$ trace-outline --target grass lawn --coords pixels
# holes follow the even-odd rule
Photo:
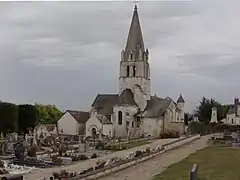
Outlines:
[[[182,161],[171,166],[164,172],[155,176],[152,180],[189,180],[189,173],[191,168],[194,163],[198,164],[198,180],[240,180],[240,148],[227,147],[220,145],[212,145],[210,146],[198,151]]]

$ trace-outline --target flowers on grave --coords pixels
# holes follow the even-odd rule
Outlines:
[[[89,158],[85,155],[68,155],[70,156],[66,156],[72,158],[72,161],[87,160]]]
[[[63,161],[63,160],[55,155],[53,156],[52,157],[52,162],[55,163],[53,164],[58,166],[62,165]]]

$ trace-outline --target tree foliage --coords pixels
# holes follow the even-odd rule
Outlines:
[[[195,113],[195,115],[198,117],[199,121],[203,122],[204,124],[208,124],[210,122],[211,118],[212,108],[215,107],[217,108],[217,115],[218,121],[219,121],[226,117],[226,114],[228,110],[229,106],[230,105],[223,105],[218,102],[214,99],[208,99],[204,97],[203,97],[200,102],[200,105],[196,108]]]
[[[37,103],[35,103],[35,107],[37,108],[39,115],[39,119],[41,123],[54,124],[56,123],[58,119],[62,116],[63,113],[54,105],[45,105]]]
[[[185,125],[188,125],[190,121],[191,122],[193,119],[193,115],[188,113],[184,113],[184,121]]]
[[[18,128],[18,106],[14,104],[5,102],[4,102],[0,104],[0,132],[3,132],[5,134],[9,132],[12,132],[17,130]]]
[[[19,131],[21,131],[25,133],[28,133],[28,128],[33,128],[38,124],[39,120],[38,112],[36,107],[32,105],[25,104],[23,105],[19,105],[18,108],[18,121]]]

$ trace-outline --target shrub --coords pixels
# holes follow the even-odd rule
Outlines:
[[[180,136],[179,132],[175,131],[164,131],[160,133],[159,138],[163,139],[168,138],[179,138]]]
[[[97,154],[95,152],[91,157],[92,159],[97,158]]]
[[[95,147],[97,148],[95,149],[100,149],[100,150],[104,149],[105,144],[101,141],[98,141]]]
[[[106,150],[117,151],[122,150],[127,148],[126,145],[121,143],[116,143],[118,144],[109,144],[104,146],[104,150]]]

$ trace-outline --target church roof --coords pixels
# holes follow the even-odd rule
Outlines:
[[[228,110],[227,114],[236,114],[237,112],[237,106],[235,105],[231,105]]]
[[[119,96],[117,95],[119,94],[98,94],[93,103],[92,106],[93,107],[97,110],[99,114],[106,115],[112,114],[113,110],[113,106],[118,103]]]
[[[138,53],[141,48],[141,52],[144,52],[144,45],[142,33],[139,18],[138,13],[137,6],[135,6],[134,9],[132,20],[129,31],[126,45],[125,50],[127,52],[134,52]]]
[[[135,103],[132,91],[129,89],[125,89],[120,95],[120,96],[117,94],[98,94],[93,103],[92,106],[93,107],[97,110],[98,113],[104,115],[108,115],[113,113],[113,106],[116,105],[136,105],[136,103]]]
[[[167,109],[172,101],[173,100],[167,99],[165,97],[165,99],[157,97],[158,96],[151,96],[151,99],[147,101],[147,106],[143,112],[139,114],[140,116],[149,117],[159,117],[163,115],[163,114]]]
[[[185,102],[181,94],[180,93],[179,99],[178,97],[177,103],[185,103]]]
[[[107,118],[106,116],[102,115],[98,115],[96,116],[99,121],[103,124],[112,124],[111,119],[112,118]]]
[[[65,111],[69,113],[70,113],[73,118],[79,123],[84,123],[89,119],[90,115],[90,113],[88,112],[83,111],[69,110]]]
[[[121,94],[119,97],[118,104],[119,105],[136,105],[135,101],[134,100],[134,96],[131,90],[129,89],[125,89]]]

